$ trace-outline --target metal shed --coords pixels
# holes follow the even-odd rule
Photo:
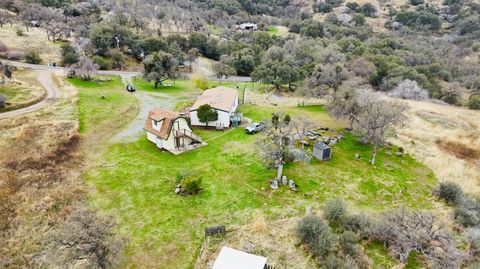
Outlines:
[[[319,160],[326,160],[331,159],[332,155],[332,148],[323,142],[316,142],[313,149],[313,155]]]

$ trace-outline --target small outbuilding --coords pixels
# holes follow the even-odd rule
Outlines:
[[[266,268],[267,257],[264,257],[255,255],[241,251],[237,250],[224,246],[221,250],[217,258],[214,263],[212,269],[262,269]]]
[[[327,160],[331,159],[332,155],[332,149],[330,146],[323,142],[316,142],[313,149],[313,155],[319,160]]]

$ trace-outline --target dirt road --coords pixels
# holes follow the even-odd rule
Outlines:
[[[47,94],[45,98],[41,101],[30,106],[8,112],[0,113],[0,120],[8,118],[15,117],[34,111],[47,106],[56,102],[61,96],[61,94],[57,86],[53,80],[52,77],[54,70],[45,69],[38,72],[37,80],[44,89],[46,90]]]

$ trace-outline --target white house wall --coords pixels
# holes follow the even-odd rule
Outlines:
[[[147,139],[152,142],[155,143],[156,143],[156,138],[158,137],[154,134],[147,131]]]
[[[213,127],[219,126],[228,127],[230,126],[230,113],[224,111],[216,110],[218,114],[218,118],[217,121],[209,122],[208,121],[208,126]],[[190,113],[191,125],[198,126],[205,126],[205,123],[200,122],[197,115],[197,111],[193,111]]]
[[[231,114],[237,110],[239,102],[238,98],[238,94],[234,99],[234,103],[233,103],[229,112],[227,112],[215,109],[218,113],[218,117],[217,121],[211,122],[208,123],[208,126],[213,127],[221,126],[226,127],[230,127],[230,118]],[[190,115],[191,125],[198,126],[205,126],[205,124],[199,121],[197,114],[197,110],[190,112]]]

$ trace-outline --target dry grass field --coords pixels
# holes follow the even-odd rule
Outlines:
[[[0,93],[6,97],[6,108],[3,110],[6,111],[17,109],[31,105],[40,101],[45,97],[46,93],[44,89],[39,85],[36,79],[37,72],[28,70],[17,70],[14,75],[13,80],[8,83],[4,85],[0,85]]]
[[[480,195],[480,111],[467,110],[459,107],[439,105],[430,103],[409,101],[408,120],[406,125],[402,128],[398,130],[398,134],[396,138],[392,139],[393,143],[400,145],[433,170],[436,176],[439,181],[453,181],[458,183],[466,191],[476,195]]]
[[[29,28],[28,32],[24,26],[17,24],[11,26],[8,24],[0,28],[0,39],[7,47],[11,51],[18,51],[24,53],[30,50],[35,50],[39,52],[40,56],[44,63],[51,62],[59,62],[61,58],[60,49],[61,42],[53,43],[48,41],[46,31],[40,28]],[[18,36],[16,33],[18,28],[23,31],[23,36]]]

